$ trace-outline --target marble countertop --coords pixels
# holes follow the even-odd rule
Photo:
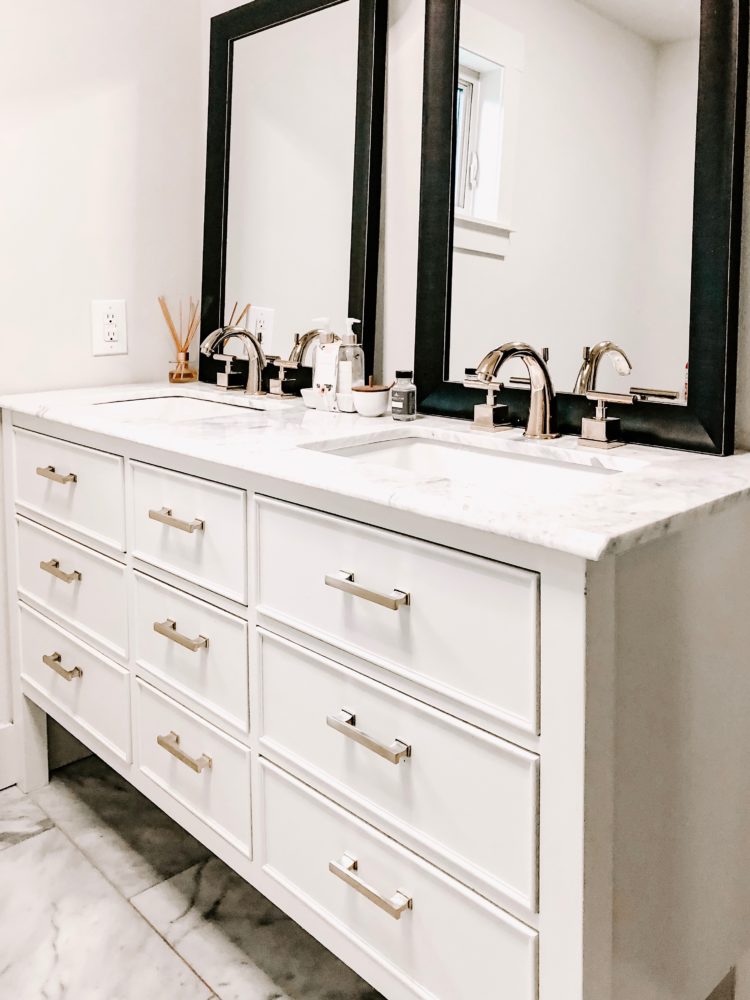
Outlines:
[[[545,443],[524,441],[520,429],[492,435],[474,431],[468,422],[427,416],[410,423],[307,410],[300,401],[283,401],[224,393],[206,385],[174,388],[161,383],[59,391],[0,397],[0,407],[15,414],[30,416],[238,469],[538,545],[593,560],[628,549],[681,528],[698,517],[711,515],[750,495],[750,453],[724,458],[629,445],[606,452],[579,448],[575,436]],[[403,437],[415,437],[462,446],[456,453],[457,463],[479,447],[514,461],[495,463],[489,479],[462,471],[418,473],[387,464],[375,455],[346,458],[328,451]],[[177,420],[167,412],[157,415],[110,404],[118,401],[186,396],[196,401],[194,412]],[[201,408],[198,398],[228,405]]]

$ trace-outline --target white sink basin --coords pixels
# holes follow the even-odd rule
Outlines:
[[[125,420],[139,420],[173,422],[180,422],[230,416],[262,419],[264,410],[260,407],[243,402],[225,402],[194,396],[169,395],[161,397],[151,397],[100,403],[94,405],[107,408],[107,413]]]
[[[443,479],[515,492],[555,491],[555,495],[575,493],[602,483],[604,478],[621,473],[625,468],[603,464],[597,456],[581,456],[581,461],[559,460],[541,455],[526,455],[425,438],[408,437],[327,450],[327,452],[359,462],[389,467],[430,479]]]

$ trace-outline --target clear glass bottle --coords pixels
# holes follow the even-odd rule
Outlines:
[[[416,387],[413,381],[413,371],[396,371],[396,380],[391,393],[392,418],[397,421],[410,421],[416,419],[417,415],[416,402]]]
[[[346,395],[351,394],[353,387],[364,386],[365,366],[365,358],[363,349],[359,344],[358,338],[353,328],[355,324],[361,321],[351,318],[347,318],[347,333],[343,336],[339,350],[339,361],[338,392]]]

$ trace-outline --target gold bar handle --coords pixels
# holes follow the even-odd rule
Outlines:
[[[394,919],[399,920],[404,911],[413,909],[413,900],[401,891],[396,892],[391,898],[387,898],[366,883],[358,876],[354,874],[358,869],[358,859],[345,853],[339,862],[329,861],[329,871],[338,878],[376,905]]]
[[[50,465],[46,467],[36,467],[36,474],[39,476],[60,484],[75,484],[77,481],[77,475],[70,473],[64,475],[56,471],[55,467]]]
[[[159,510],[149,510],[148,515],[149,519],[191,534],[204,529],[205,525],[203,520],[195,519],[191,521],[187,521],[174,517],[171,508],[164,507]]]
[[[76,666],[69,670],[62,667],[62,658],[60,654],[56,652],[50,655],[42,655],[42,662],[66,681],[70,682],[83,676],[83,672],[80,667]]]
[[[68,584],[82,579],[81,573],[77,571],[67,572],[60,569],[59,560],[51,559],[52,560],[39,562],[40,568],[54,577]]]
[[[362,587],[354,582],[354,573],[342,570],[334,575],[325,575],[325,585],[344,592],[352,596],[360,598],[388,609],[397,611],[401,607],[409,605],[411,601],[410,593],[394,589],[391,593],[385,594]]]
[[[176,622],[170,619],[168,619],[163,622],[157,622],[153,623],[153,630],[160,635],[169,640],[193,652],[197,651],[208,646],[208,638],[202,636],[192,639],[177,632],[176,627]]]
[[[401,761],[411,757],[412,751],[411,746],[397,739],[389,746],[385,745],[363,732],[356,729],[356,716],[346,710],[342,710],[334,716],[327,716],[326,722],[328,726],[358,744],[368,749],[393,764],[398,765]]]
[[[196,773],[200,774],[203,770],[212,768],[212,758],[204,754],[198,758],[194,758],[185,753],[180,746],[180,737],[173,730],[165,736],[157,736],[157,744]]]

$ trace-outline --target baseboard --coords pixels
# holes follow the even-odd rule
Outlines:
[[[14,738],[14,728],[12,723],[0,724],[0,790],[16,783],[17,779],[16,768],[16,752]]]

